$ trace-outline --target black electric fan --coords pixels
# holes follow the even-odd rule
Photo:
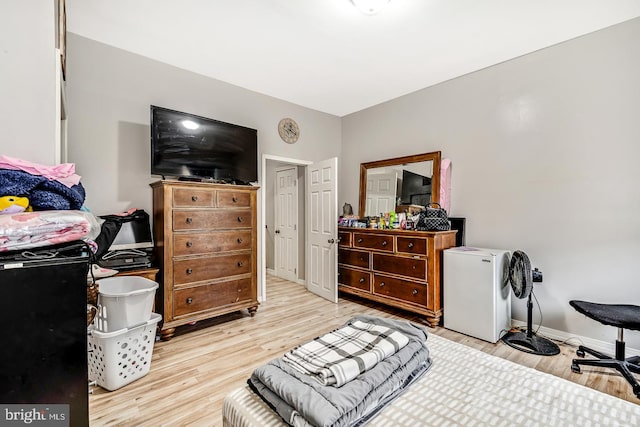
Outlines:
[[[520,299],[528,298],[527,307],[527,328],[525,332],[519,331],[511,331],[507,333],[501,338],[503,342],[512,347],[524,352],[539,355],[557,355],[560,351],[559,346],[547,339],[536,335],[532,327],[532,315],[533,307],[532,298],[533,282],[542,282],[542,274],[537,268],[532,271],[530,262],[528,256],[522,251],[516,250],[511,257],[508,267],[508,271],[505,272],[505,280],[509,281],[515,296]]]

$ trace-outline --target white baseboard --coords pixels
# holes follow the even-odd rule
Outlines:
[[[615,340],[611,342],[602,341],[591,338],[568,333],[568,332],[557,330],[542,326],[537,330],[538,335],[567,344],[575,346],[581,345],[606,354],[613,355],[615,354]],[[626,357],[639,356],[640,354],[640,350],[627,347],[625,352]],[[526,323],[518,320],[512,319],[511,326],[526,329]],[[537,325],[533,325],[533,329],[536,330]]]
[[[266,268],[266,273],[272,275],[276,275],[275,272],[275,270],[270,268]]]

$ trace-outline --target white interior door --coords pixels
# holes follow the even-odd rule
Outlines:
[[[368,174],[367,179],[367,190],[366,199],[365,216],[375,216],[381,213],[385,213],[395,210],[396,202],[397,178],[397,172],[390,173]]]
[[[297,167],[277,168],[276,170],[275,213],[275,255],[274,259],[276,275],[284,279],[292,281],[297,281],[298,260],[298,202]]]
[[[307,225],[308,235],[306,240],[307,254],[306,282],[308,290],[337,304],[338,298],[337,275],[337,224],[338,214],[337,191],[337,158],[332,158],[307,166],[306,192],[307,196]]]

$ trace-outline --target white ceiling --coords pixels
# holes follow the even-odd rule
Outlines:
[[[618,23],[640,16],[640,0],[392,0],[380,14],[372,16],[361,14],[349,0],[66,0],[68,31],[104,43],[264,94],[337,116],[343,116],[461,75]]]

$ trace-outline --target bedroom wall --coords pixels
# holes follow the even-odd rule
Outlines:
[[[156,61],[70,33],[67,42],[67,100],[69,121],[68,126],[69,137],[68,148],[69,161],[75,163],[87,192],[86,205],[97,215],[120,212],[136,206],[151,212],[152,200],[149,184],[161,178],[150,175],[149,104],[157,105],[258,129],[259,156],[266,154],[315,161],[337,156],[340,150],[341,134],[340,118],[273,98]],[[282,117],[293,117],[301,127],[300,141],[292,145],[284,143],[278,136],[277,125]]]
[[[340,206],[346,201],[358,207],[358,165],[362,162],[438,150],[452,161],[452,190],[451,215],[467,217],[466,241],[468,246],[525,250],[533,265],[544,273],[544,282],[533,287],[541,308],[545,327],[612,343],[616,336],[616,329],[598,324],[575,312],[567,303],[571,299],[640,304],[640,290],[637,271],[640,254],[640,127],[637,122],[640,115],[640,18],[630,21],[416,92],[343,118],[343,145],[341,161]],[[526,301],[513,299],[513,318],[526,322]],[[632,348],[640,349],[640,333],[628,332],[625,337]],[[534,307],[534,323],[541,321],[538,310]]]
[[[56,18],[54,1],[48,0],[35,0],[27,2],[20,0],[6,0],[2,4],[3,13],[0,13],[0,68],[2,75],[0,82],[0,93],[4,102],[0,102],[0,126],[2,133],[0,140],[0,155],[6,155],[46,165],[54,165],[56,158],[55,148],[56,112],[55,96],[56,70],[55,44],[56,42],[55,23]]]

